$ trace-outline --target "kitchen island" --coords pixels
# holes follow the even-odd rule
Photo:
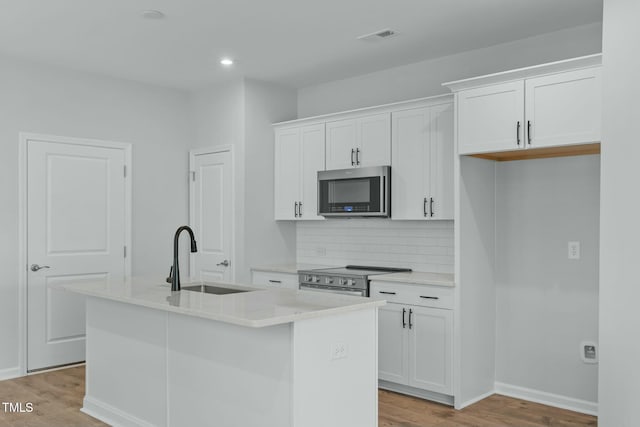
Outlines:
[[[131,278],[124,281],[90,282],[62,285],[65,290],[83,294],[86,298],[86,392],[82,411],[113,425],[134,426],[271,426],[275,427],[354,426],[370,427],[377,425],[377,309],[384,301],[365,298],[283,289],[258,290],[229,284],[213,284],[222,288],[250,291],[220,295],[184,290],[174,293],[162,280]]]

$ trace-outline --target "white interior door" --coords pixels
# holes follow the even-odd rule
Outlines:
[[[190,182],[191,208],[191,226],[194,231],[198,247],[198,252],[191,254],[192,266],[191,275],[193,279],[205,281],[232,281],[234,277],[234,265],[231,256],[233,249],[233,207],[232,158],[230,150],[217,152],[200,153],[192,152],[190,158],[190,169],[192,173],[192,178]]]
[[[79,144],[71,144],[42,140],[27,140],[27,261],[28,265],[27,282],[27,371],[85,360],[85,314],[84,299],[78,295],[53,288],[57,283],[89,279],[96,280],[125,277],[125,235],[127,223],[125,205],[125,150],[121,149]]]

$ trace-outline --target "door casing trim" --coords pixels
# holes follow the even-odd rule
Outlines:
[[[27,283],[28,277],[27,273],[28,253],[27,235],[28,231],[27,211],[27,179],[28,159],[27,152],[28,142],[32,140],[65,144],[107,148],[123,150],[126,169],[127,173],[125,181],[125,244],[127,248],[127,255],[125,259],[125,275],[130,277],[132,269],[132,164],[132,144],[128,143],[94,139],[59,136],[25,132],[19,132],[18,168],[18,229],[19,233],[18,242],[19,257],[18,268],[18,352],[19,372],[21,377],[27,374]]]

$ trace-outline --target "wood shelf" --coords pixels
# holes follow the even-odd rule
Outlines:
[[[600,154],[600,142],[595,143],[566,146],[525,149],[510,151],[491,153],[486,153],[470,155],[473,157],[498,161],[504,161],[523,160],[547,158],[584,155]]]

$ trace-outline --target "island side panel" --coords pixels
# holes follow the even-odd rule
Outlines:
[[[87,339],[86,344],[86,388],[82,411],[113,425],[132,426],[166,426],[166,337],[167,313],[165,312],[99,298],[87,297],[86,310]]]
[[[374,427],[378,426],[378,376],[377,357],[378,353],[377,308],[369,308],[336,315],[294,322],[293,330],[293,352],[294,356],[293,377],[293,423],[294,427],[324,427],[329,426]]]
[[[172,313],[169,316],[168,347],[169,426],[282,427],[291,427],[292,395],[291,385],[292,357],[291,323],[261,328],[251,328]]]

